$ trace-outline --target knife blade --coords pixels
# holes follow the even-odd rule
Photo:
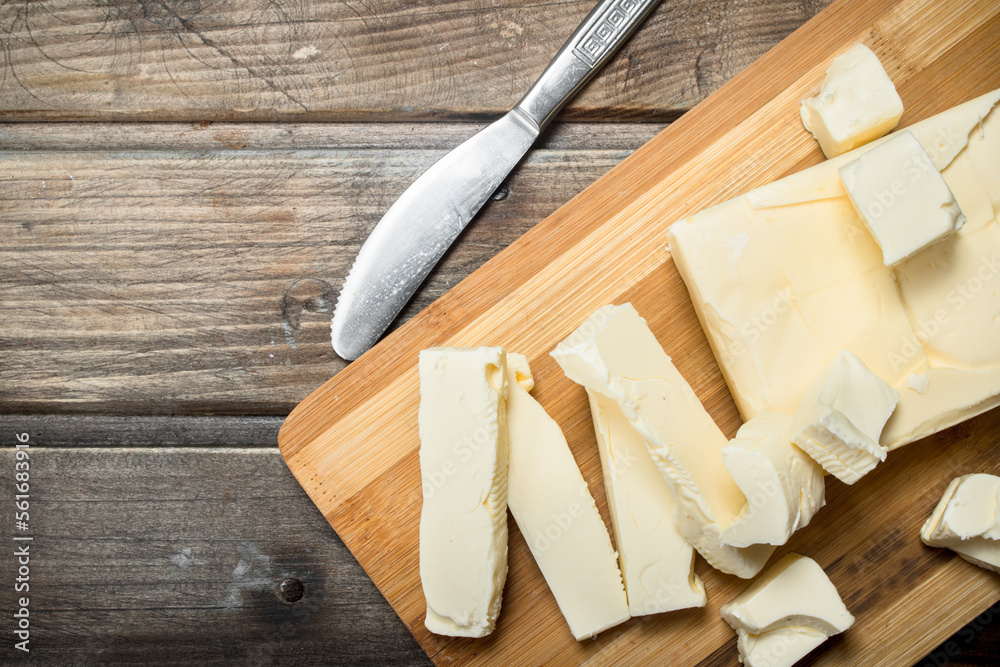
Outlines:
[[[375,344],[450,246],[521,159],[554,116],[630,36],[660,0],[601,0],[567,41],[531,89],[511,111],[444,156],[420,176],[388,210],[363,245],[347,277],[335,307],[331,325],[332,344],[339,357],[353,361]]]

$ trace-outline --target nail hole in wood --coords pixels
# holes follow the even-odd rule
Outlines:
[[[280,582],[278,589],[279,596],[284,602],[291,603],[295,603],[303,598],[305,591],[303,583],[298,578],[287,578]]]
[[[500,201],[505,199],[509,194],[509,188],[506,183],[502,183],[493,194],[490,198],[495,201]]]

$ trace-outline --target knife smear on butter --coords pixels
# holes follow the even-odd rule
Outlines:
[[[449,247],[522,158],[551,119],[629,37],[660,0],[601,0],[567,41],[531,89],[510,112],[443,157],[419,177],[389,209],[363,245],[341,291],[331,324],[332,345],[339,356],[350,361],[357,358],[377,342]]]

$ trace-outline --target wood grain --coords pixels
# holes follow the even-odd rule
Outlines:
[[[477,122],[451,123],[426,122],[418,123],[243,123],[202,121],[189,123],[91,122],[0,123],[0,150],[108,151],[113,150],[179,151],[243,150],[304,150],[327,149],[368,151],[385,150],[450,150],[485,127],[489,123]],[[600,149],[631,151],[651,139],[667,125],[661,122],[553,122],[542,134],[533,148],[575,151]]]
[[[66,449],[49,447],[42,438],[31,449],[32,532],[30,588],[32,641],[30,658],[38,664],[226,664],[257,665],[356,664],[372,657],[373,646],[386,665],[426,664],[427,660],[350,553],[328,527],[284,465],[276,449]],[[293,604],[282,598],[278,588],[285,578],[301,581],[305,594]],[[13,487],[13,449],[0,450],[3,485]],[[0,558],[0,575],[13,582],[14,558]],[[0,600],[9,611],[14,608],[13,593],[6,585]],[[13,660],[11,643],[5,643],[3,661]],[[13,533],[11,512],[3,528]]]
[[[799,101],[815,90],[832,56],[861,40],[878,52],[908,109],[904,125],[1000,86],[1000,5],[990,2],[945,5],[929,0],[836,3],[616,168],[318,390],[292,413],[278,437],[291,469],[432,658],[439,663],[605,663],[615,660],[723,664],[733,662],[732,633],[718,618],[717,607],[746,584],[700,567],[711,600],[707,609],[633,621],[591,643],[573,642],[520,538],[513,539],[505,609],[494,637],[480,642],[434,637],[422,627],[424,605],[416,565],[417,519],[420,500],[416,426],[416,353],[425,346],[498,344],[527,355],[536,374],[537,398],[563,427],[582,471],[603,504],[599,468],[583,391],[564,378],[546,353],[596,308],[607,302],[633,301],[727,435],[735,432],[740,420],[663,243],[668,223],[820,160],[820,151],[796,121]],[[1000,597],[1000,579],[919,544],[918,528],[956,470],[998,471],[994,450],[1000,415],[997,411],[903,451],[874,478],[849,489],[831,484],[830,508],[789,546],[816,558],[827,569],[860,621],[850,634],[830,644],[817,659],[823,664],[903,664],[914,661]]]
[[[0,115],[20,120],[340,120],[357,121],[446,119],[494,116],[509,109],[526,91],[592,6],[595,0],[557,2],[466,0],[304,2],[300,0],[139,0],[99,3],[80,0],[36,0],[0,3]],[[751,0],[668,0],[562,115],[580,119],[675,119],[825,6],[825,0],[777,0],[764,4]]]
[[[236,417],[51,417],[2,415],[0,433],[30,432],[37,512],[36,553],[44,566],[33,572],[40,606],[31,610],[40,630],[33,651],[37,663],[70,665],[105,664],[360,664],[403,665],[429,664],[425,656],[348,550],[329,528],[274,449],[240,450],[235,446],[258,445],[257,438],[239,437],[247,419]],[[996,606],[992,618],[984,616],[955,635],[951,666],[990,665],[1000,648],[1000,606]],[[303,582],[305,597],[292,605],[281,600],[277,588],[286,576]],[[0,449],[0,480],[10,484],[12,449]],[[0,575],[8,579],[10,559],[0,559]],[[240,559],[251,568],[233,582]],[[4,591],[0,603],[11,608],[13,593]],[[188,449],[155,449],[179,443]],[[725,651],[726,665],[732,662],[732,650]],[[115,448],[99,447],[103,437]]]
[[[210,412],[282,414],[340,365],[324,356],[326,312],[306,290],[295,340],[306,340],[294,365],[271,366],[271,330],[284,330],[280,301],[293,280],[313,278],[309,256],[299,272],[253,282],[256,302],[236,290],[261,221],[239,219],[241,211],[274,207],[275,193],[266,175],[230,158],[229,151],[281,152],[288,163],[323,148],[344,174],[335,194],[316,192],[308,198],[329,205],[336,225],[343,200],[396,196],[387,189],[406,187],[402,175],[379,177],[387,192],[365,193],[373,173],[407,151],[426,156],[454,145],[516,100],[592,1],[552,4],[524,2],[362,2],[143,0],[104,2],[33,0],[0,4],[0,120],[84,120],[93,122],[0,122],[0,151],[46,151],[42,159],[17,161],[19,178],[41,185],[64,154],[95,169],[118,164],[82,202],[59,190],[18,202],[17,215],[4,215],[10,189],[0,182],[0,288],[24,279],[23,266],[39,268],[19,288],[36,296],[16,302],[0,289],[0,411],[92,411],[97,416],[3,414],[0,434],[28,431],[38,452],[37,482],[44,567],[33,572],[45,605],[36,616],[36,661],[51,664],[426,664],[426,659],[342,543],[328,531],[273,449],[278,418],[200,416]],[[630,152],[827,3],[823,1],[665,1],[645,29],[565,113],[572,119],[654,119],[653,123],[566,122],[552,126],[538,148],[566,151],[566,161],[539,190],[514,187],[507,201],[494,203],[463,260],[444,266],[408,317],[600,174],[611,161],[583,154],[589,150]],[[927,657],[921,664],[992,665],[1000,649],[1000,626],[985,614],[951,638]],[[148,280],[114,280],[133,233],[148,234],[163,221],[154,208],[178,208],[161,247],[138,244],[133,273],[170,265],[193,279],[154,293]],[[223,337],[157,328],[157,310],[217,333],[202,303],[209,292],[220,296]],[[283,236],[265,232],[278,254],[298,253],[316,238],[316,225],[293,223]],[[294,606],[279,602],[274,589],[285,574],[302,579],[307,596]],[[951,87],[957,62],[944,59],[922,73],[927,85]],[[715,416],[725,419],[725,393],[712,393],[711,360],[694,355],[688,367],[703,363]],[[183,336],[189,352],[174,359],[178,372],[165,373],[149,360],[162,351],[172,354]],[[242,179],[246,188],[207,203],[204,192]],[[250,566],[247,579],[235,582],[239,607],[227,605],[240,559]],[[241,386],[248,368],[272,372],[256,389]],[[731,644],[708,657],[705,664],[734,664]],[[22,216],[43,223],[35,235],[17,235]],[[174,177],[174,163],[199,163],[190,180]],[[229,243],[239,237],[241,258],[211,249]],[[260,308],[262,320],[243,328],[233,323]],[[0,449],[3,480],[9,481],[11,450]],[[111,228],[116,236],[108,246],[89,230]],[[141,324],[145,309],[151,326],[119,332],[120,322]],[[128,160],[134,150],[159,154],[164,160]],[[336,288],[346,266],[335,264],[327,275]],[[285,121],[280,123],[208,123],[225,119]],[[394,28],[364,34],[363,21]],[[128,412],[189,413],[196,416],[158,417]],[[372,122],[454,119],[472,123]],[[3,558],[0,576],[10,581],[10,559]],[[141,119],[167,122],[123,124],[109,119]],[[137,191],[148,200],[142,207],[129,203]],[[495,79],[483,81],[483,55]],[[13,606],[10,591],[0,596],[4,610]],[[28,347],[11,367],[16,345]]]
[[[389,130],[373,125],[374,149],[351,128],[285,128],[160,126],[122,130],[109,148],[96,148],[105,138],[73,148],[74,136],[87,133],[82,126],[5,126],[0,138],[9,143],[0,155],[0,306],[11,315],[0,319],[0,344],[6,350],[0,372],[0,409],[10,412],[175,413],[283,414],[344,366],[329,344],[329,319],[336,294],[362,242],[391,203],[420,172],[476,127],[431,127],[406,139],[415,147],[387,148]],[[552,148],[535,149],[508,180],[507,198],[487,205],[398,320],[405,321],[628,155],[658,128],[606,125],[593,143],[582,129],[557,129]],[[219,149],[217,137],[246,144],[242,149]],[[307,137],[332,147],[306,151]],[[152,149],[158,144],[172,142],[181,150]]]
[[[234,447],[249,448],[272,447],[276,445],[281,418],[266,416],[184,416],[162,417],[144,415],[112,416],[107,415],[87,416],[70,415],[0,414],[0,434],[27,433],[31,441],[45,447],[97,448],[122,447]]]

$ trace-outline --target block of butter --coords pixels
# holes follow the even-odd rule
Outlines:
[[[784,545],[795,531],[807,525],[815,514],[825,503],[824,470],[804,452],[791,442],[792,416],[779,413],[762,412],[741,427],[736,436],[722,451],[723,463],[747,499],[747,503],[731,524],[722,531],[721,538],[724,543],[737,547],[746,547],[755,544]]]
[[[737,645],[741,661],[745,667],[786,667],[794,664],[832,636],[843,632],[852,626],[855,620],[843,603],[838,592],[821,567],[812,559],[796,554],[789,554],[776,563],[733,601],[721,607],[721,616],[738,634]]]
[[[859,216],[874,236],[882,251],[885,266],[893,266],[955,232],[964,224],[966,219],[947,184],[918,140],[907,130],[893,135],[878,146],[840,167],[839,172],[845,191]]]
[[[606,306],[598,310],[551,353],[570,379],[614,401],[632,426],[642,437],[649,453],[672,493],[675,503],[674,520],[682,536],[715,568],[745,578],[753,577],[762,569],[775,547],[765,545],[737,548],[723,543],[719,535],[746,506],[746,498],[724,467],[721,451],[729,442],[705,410],[688,384],[674,366],[644,321],[630,304]]]
[[[684,608],[705,606],[707,599],[702,581],[694,572],[694,550],[680,533],[674,522],[674,501],[669,489],[649,455],[642,437],[629,424],[615,401],[602,394],[587,390],[598,443],[606,494],[627,594],[629,610],[633,616],[665,612]]]
[[[921,529],[921,539],[926,545],[951,549],[970,562],[1000,573],[1000,477],[986,474],[971,474],[956,478],[950,483],[941,500]]]
[[[879,444],[880,434],[898,402],[899,393],[869,370],[857,356],[843,349],[816,378],[806,391],[791,428],[791,440],[801,448],[828,472],[847,484],[853,484],[886,458],[888,449]]]
[[[508,353],[507,358],[507,387],[506,416],[509,440],[508,506],[576,640],[587,639],[630,618],[629,607],[614,550],[606,527],[559,426],[530,395],[533,380],[527,360],[523,355]]]
[[[883,430],[880,443],[891,450],[1000,405],[1000,114],[993,108],[1000,96],[1000,89],[908,127],[943,176],[968,221],[957,232],[892,268],[885,267],[881,250],[851,204],[839,178],[838,168],[878,146],[882,139],[673,224],[667,233],[671,254],[687,286],[696,311],[744,420],[764,410],[795,414],[811,382],[842,349],[850,350],[874,373],[900,394],[898,405]]]
[[[427,606],[425,627],[436,634],[479,638],[492,633],[500,609],[502,592],[507,572],[507,492],[508,446],[505,406],[507,393],[506,356],[502,348],[434,348],[421,351],[419,359],[420,402],[418,415],[420,444],[419,454],[423,493],[419,532],[420,575]]]
[[[896,126],[903,112],[903,106],[893,84],[876,55],[864,44],[857,44],[833,60],[817,96],[804,100],[799,111],[804,127],[813,134],[828,158],[835,157],[883,136]]]

